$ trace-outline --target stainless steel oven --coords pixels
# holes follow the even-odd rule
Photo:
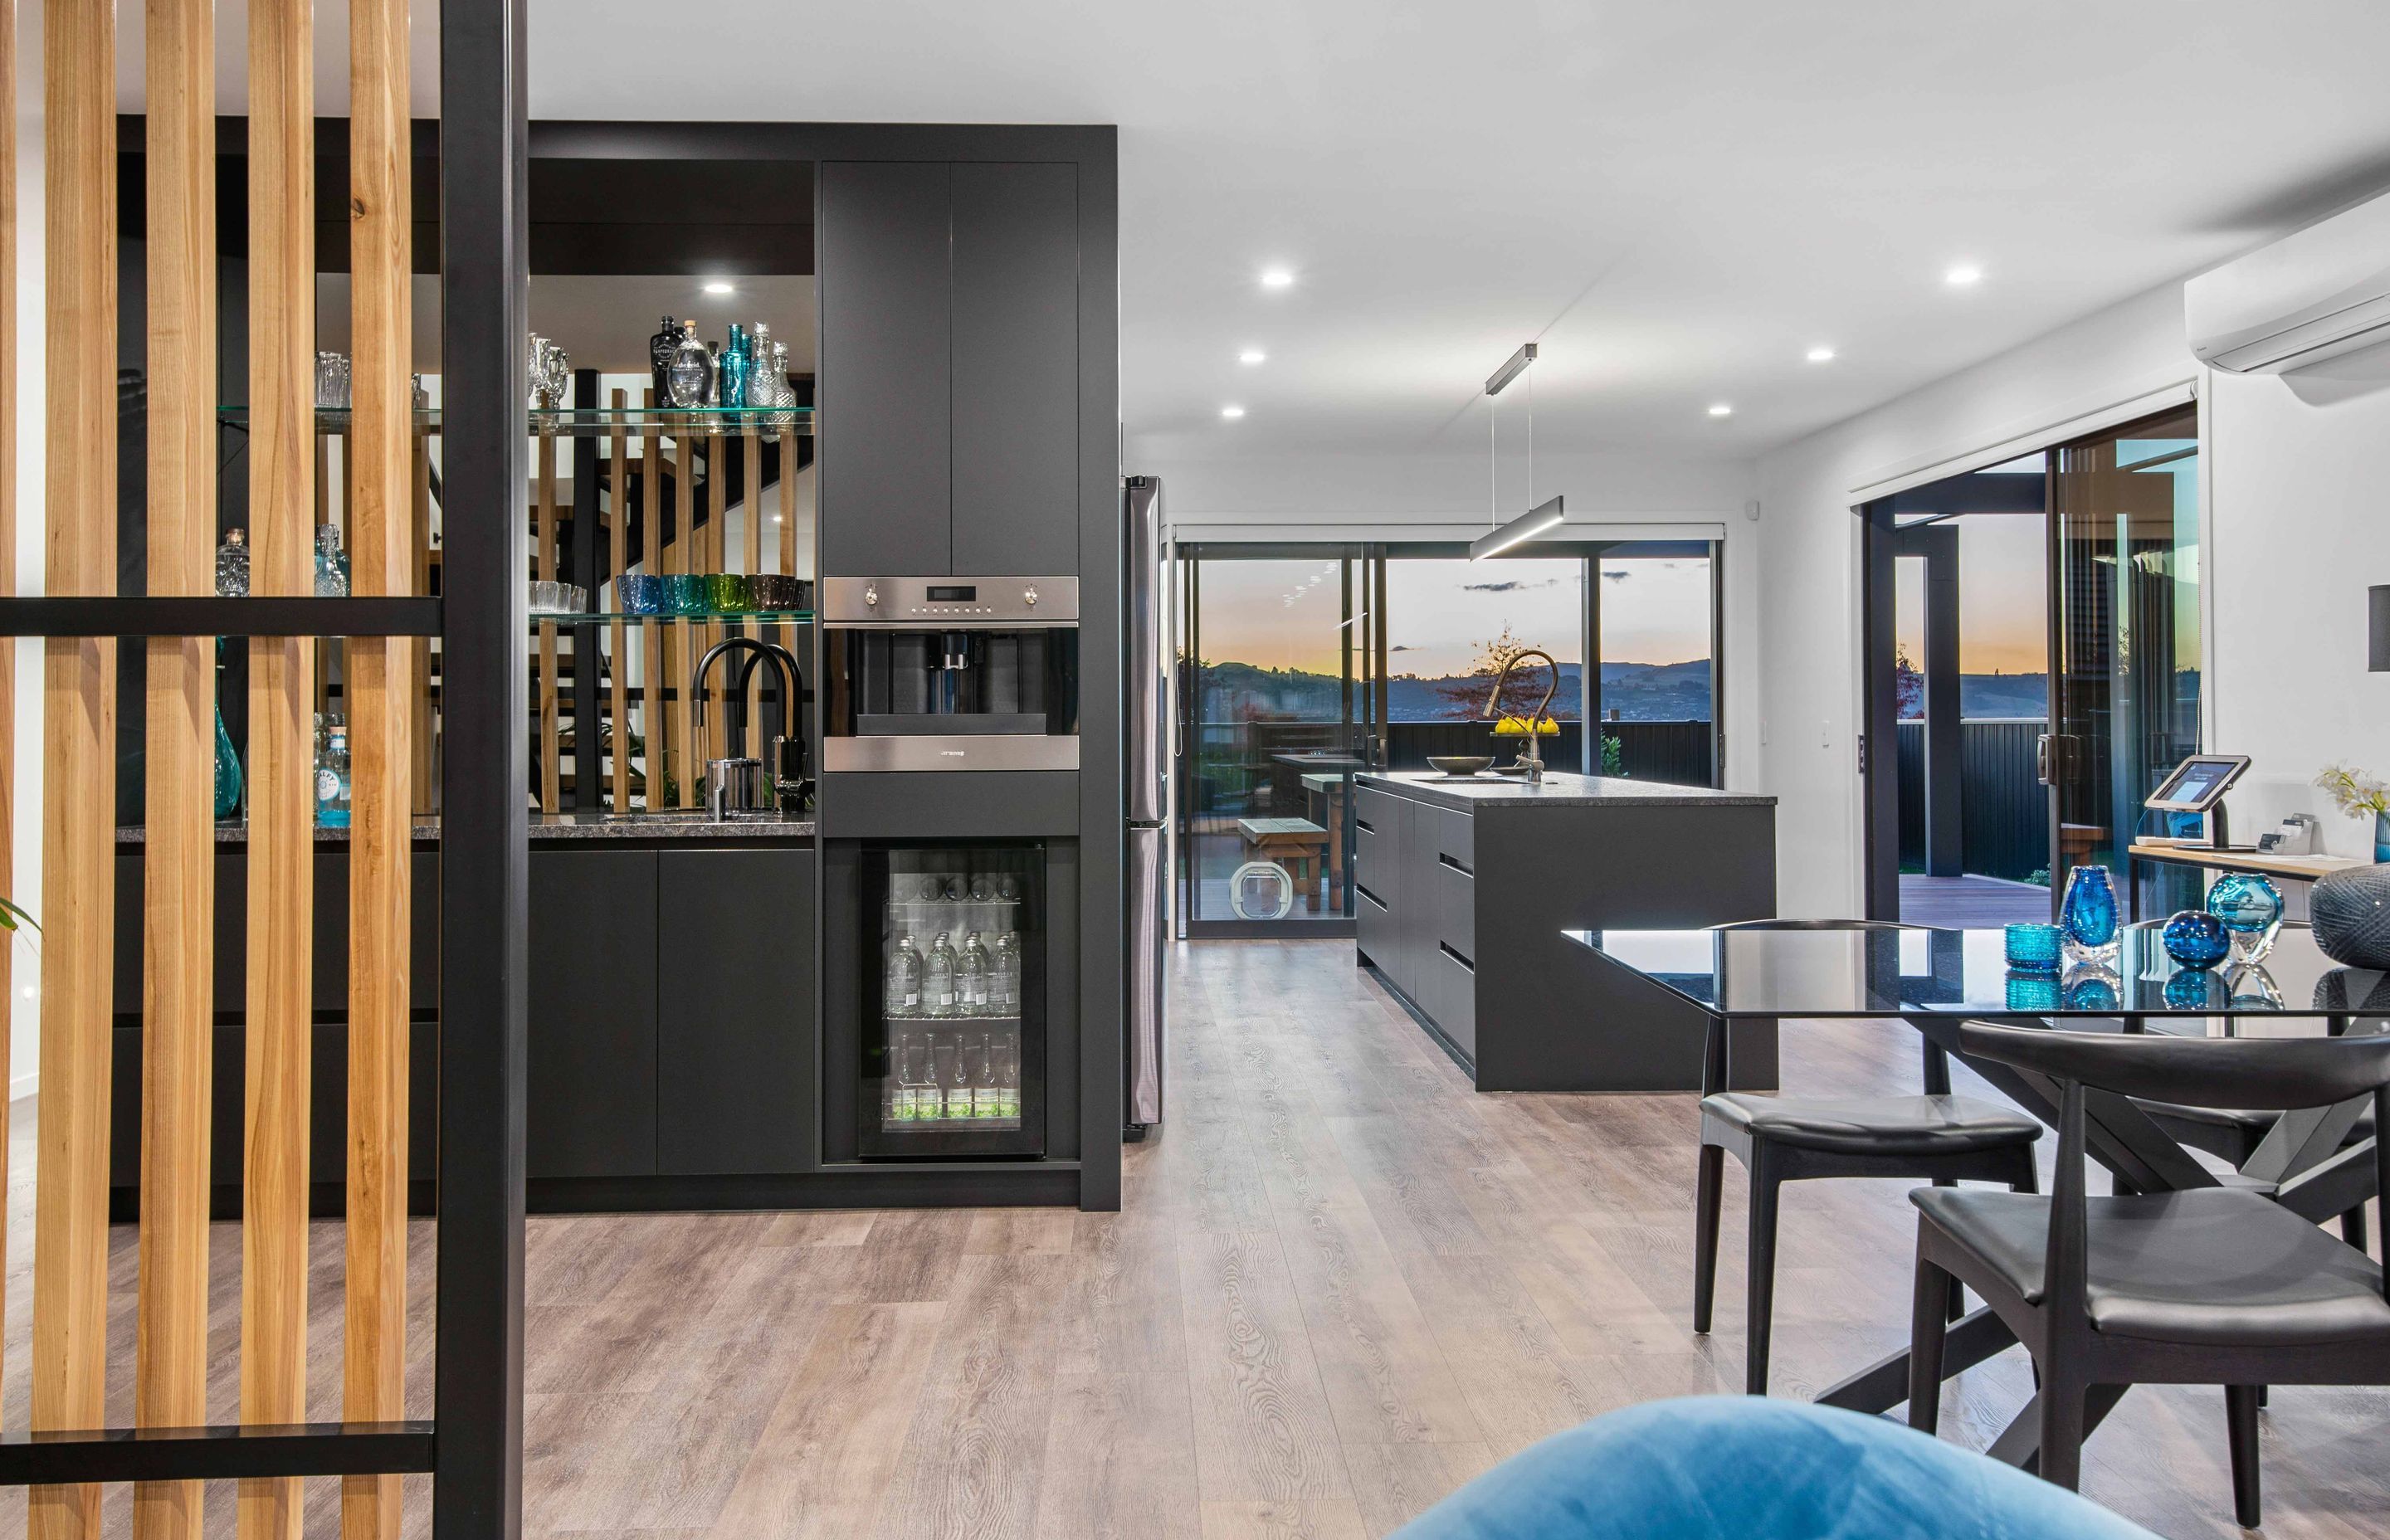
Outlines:
[[[824,771],[1075,770],[1079,764],[1079,596],[1076,577],[935,578],[827,578],[819,595]]]

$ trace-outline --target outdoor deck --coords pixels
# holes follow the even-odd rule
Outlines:
[[[1976,875],[1943,878],[1904,873],[1899,878],[1900,918],[1908,924],[1949,928],[1993,927],[2020,922],[2047,922],[2051,915],[2049,890],[2042,886]]]

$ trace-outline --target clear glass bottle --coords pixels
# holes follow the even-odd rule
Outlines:
[[[315,772],[315,793],[318,826],[329,828],[347,828],[351,822],[351,765],[346,725],[335,720],[326,728],[327,743]]]
[[[712,366],[710,355],[704,344],[698,340],[694,321],[684,321],[668,374],[668,397],[661,398],[673,407],[689,408],[704,405],[711,383]]]
[[[749,404],[760,407],[773,407],[784,404],[779,398],[778,381],[781,378],[774,374],[776,344],[771,338],[768,323],[756,322],[749,331],[751,366],[748,388]]]
[[[956,1039],[952,1033],[931,1033],[930,1082],[920,1089],[916,1121],[932,1121],[964,1114],[955,1109],[967,1103],[968,1089],[957,1090],[960,1083]]]
[[[350,558],[341,546],[341,532],[336,524],[320,524],[316,530],[315,588],[315,597],[347,597],[350,592]]]
[[[909,1122],[914,1120],[917,1103],[914,1076],[919,1051],[917,1033],[904,1033],[896,1035],[889,1055],[890,1072],[886,1078],[883,1114],[883,1122]]]
[[[996,1059],[996,1074],[998,1101],[997,1117],[1018,1123],[1021,1116],[1021,1101],[1019,1040],[1017,1033],[1008,1032],[997,1035],[995,1046]]]
[[[907,932],[899,934],[887,957],[883,1010],[886,1017],[892,1019],[912,1018],[920,1014],[923,963]]]
[[[982,1038],[958,1034],[956,1078],[949,1085],[945,1104],[945,1114],[948,1118],[969,1120],[977,1117],[977,1084],[985,1072],[985,1061]]]
[[[770,364],[771,381],[774,391],[774,405],[783,408],[794,407],[797,404],[796,388],[790,377],[790,355],[787,342],[777,341],[773,343]]]
[[[996,898],[995,883],[991,878],[983,874],[972,879],[970,889],[970,897],[972,902],[982,904],[994,902]]]
[[[936,937],[925,961],[922,1014],[932,1017],[945,1017],[955,1014],[957,959],[944,932],[941,931]]]
[[[995,1120],[1001,1116],[1002,1096],[992,1037],[982,1033],[977,1042],[976,1067],[972,1081],[973,1117],[982,1120]]]
[[[973,1017],[987,1015],[989,1001],[989,955],[978,931],[968,932],[960,956],[957,972],[958,1014]]]
[[[998,933],[992,956],[990,979],[990,1015],[1018,1018],[1021,1002],[1021,954],[1017,933],[1009,930]]]
[[[707,351],[708,373],[705,396],[702,404],[709,407],[717,407],[722,404],[721,378],[723,350],[721,342],[710,341],[705,344]]]
[[[667,314],[662,319],[659,331],[650,338],[650,355],[655,402],[660,405],[672,402],[670,375],[679,340],[679,323]]]
[[[721,356],[722,374],[719,404],[726,408],[741,408],[750,404],[749,386],[752,372],[749,342],[740,326],[735,322],[730,325],[728,340]]]
[[[250,591],[251,554],[244,529],[235,528],[227,532],[216,554],[215,582],[217,596],[230,597],[248,597]]]

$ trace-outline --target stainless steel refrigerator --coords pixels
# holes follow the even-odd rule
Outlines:
[[[1124,641],[1127,720],[1126,769],[1126,1024],[1124,1134],[1133,1141],[1162,1122],[1163,1112],[1169,887],[1169,815],[1171,661],[1168,655],[1161,565],[1162,487],[1158,478],[1131,476],[1124,481],[1123,510],[1125,522]]]

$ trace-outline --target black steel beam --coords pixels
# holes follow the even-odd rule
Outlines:
[[[423,1421],[232,1425],[0,1433],[0,1486],[133,1482],[394,1474],[431,1471],[436,1468],[433,1424]]]
[[[442,599],[434,597],[14,597],[0,599],[0,635],[74,637],[192,636],[437,636],[443,633]]]
[[[432,1507],[434,1540],[516,1540],[521,1525],[528,739],[527,442],[522,430],[527,311],[526,0],[447,0],[441,7],[442,353],[445,486],[443,685],[439,1168],[439,1225],[434,1407],[438,1434]]]

